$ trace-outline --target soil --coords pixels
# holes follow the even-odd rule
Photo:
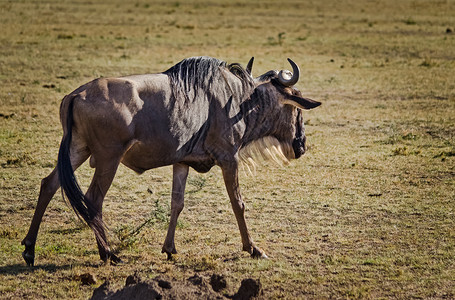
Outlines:
[[[144,280],[136,275],[131,275],[127,277],[125,287],[115,291],[111,290],[109,281],[105,281],[101,286],[94,290],[91,300],[112,300],[129,299],[133,300],[152,299],[228,299],[243,300],[261,297],[263,294],[261,284],[259,280],[248,278],[243,280],[237,293],[233,295],[223,294],[223,290],[225,290],[227,286],[226,280],[223,275],[214,274],[208,279],[197,274],[185,280],[176,280],[162,276],[157,277],[151,280]]]

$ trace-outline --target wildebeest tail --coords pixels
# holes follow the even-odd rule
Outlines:
[[[65,97],[62,103],[61,109],[65,109],[65,106],[67,107],[67,112],[62,114],[62,125],[64,128],[64,135],[60,147],[58,155],[58,161],[57,165],[59,181],[62,188],[62,195],[68,199],[70,204],[79,218],[83,219],[94,231],[98,242],[105,245],[107,244],[105,239],[104,232],[105,225],[90,200],[86,198],[77,181],[75,176],[71,161],[70,151],[72,139],[73,118],[73,110],[75,97],[71,95]],[[65,101],[70,101],[67,105],[63,105]]]

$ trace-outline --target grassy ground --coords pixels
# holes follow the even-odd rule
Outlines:
[[[222,274],[228,278],[227,293],[233,294],[244,277],[260,278],[266,298],[421,298],[446,299],[455,297],[455,113],[455,2],[450,0],[354,1],[281,1],[256,3],[244,1],[180,1],[155,3],[139,0],[130,2],[112,1],[0,1],[0,239],[0,298],[63,298],[85,299],[106,279],[122,287],[126,276],[136,272],[147,279],[163,273],[176,278],[186,278],[194,274]],[[171,168],[156,169],[139,176],[122,166],[104,202],[105,219],[111,230],[110,239],[127,263],[119,267],[100,265],[92,232],[82,225],[57,193],[46,212],[37,243],[35,268],[28,268],[22,259],[20,242],[27,232],[36,203],[40,182],[54,168],[61,134],[58,113],[60,99],[75,88],[95,77],[160,72],[188,56],[207,55],[245,64],[251,56],[257,57],[253,72],[256,76],[270,69],[289,68],[285,58],[290,57],[301,66],[303,77],[297,86],[306,94],[323,102],[323,106],[305,114],[306,128],[310,149],[304,157],[284,168],[264,163],[253,176],[242,173],[241,183],[247,206],[247,218],[254,240],[269,254],[270,260],[252,260],[241,249],[240,237],[218,168],[203,176],[192,171],[187,189],[186,205],[177,230],[176,243],[180,254],[170,263],[160,251],[166,232],[170,200]],[[85,164],[77,173],[79,182],[86,188],[93,171]],[[95,285],[83,285],[78,275],[91,273],[98,279]]]

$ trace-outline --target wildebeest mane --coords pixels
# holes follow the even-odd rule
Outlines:
[[[210,57],[200,56],[202,57],[194,57],[183,60],[163,73],[169,76],[173,95],[175,98],[182,97],[190,101],[196,98],[200,94],[212,90],[213,84],[229,85],[228,79],[223,77],[222,69],[227,68],[230,72],[241,80],[242,84],[242,91],[244,94],[248,90],[252,90],[254,84],[252,78],[239,63],[228,64],[224,61]]]
[[[278,76],[278,71],[274,70],[271,70],[262,75],[258,77],[258,81],[263,82],[270,81],[276,79]]]

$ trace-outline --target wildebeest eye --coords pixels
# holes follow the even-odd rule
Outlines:
[[[299,90],[295,88],[291,88],[293,89],[290,89],[290,93],[288,93],[294,96],[300,96],[301,94]]]

